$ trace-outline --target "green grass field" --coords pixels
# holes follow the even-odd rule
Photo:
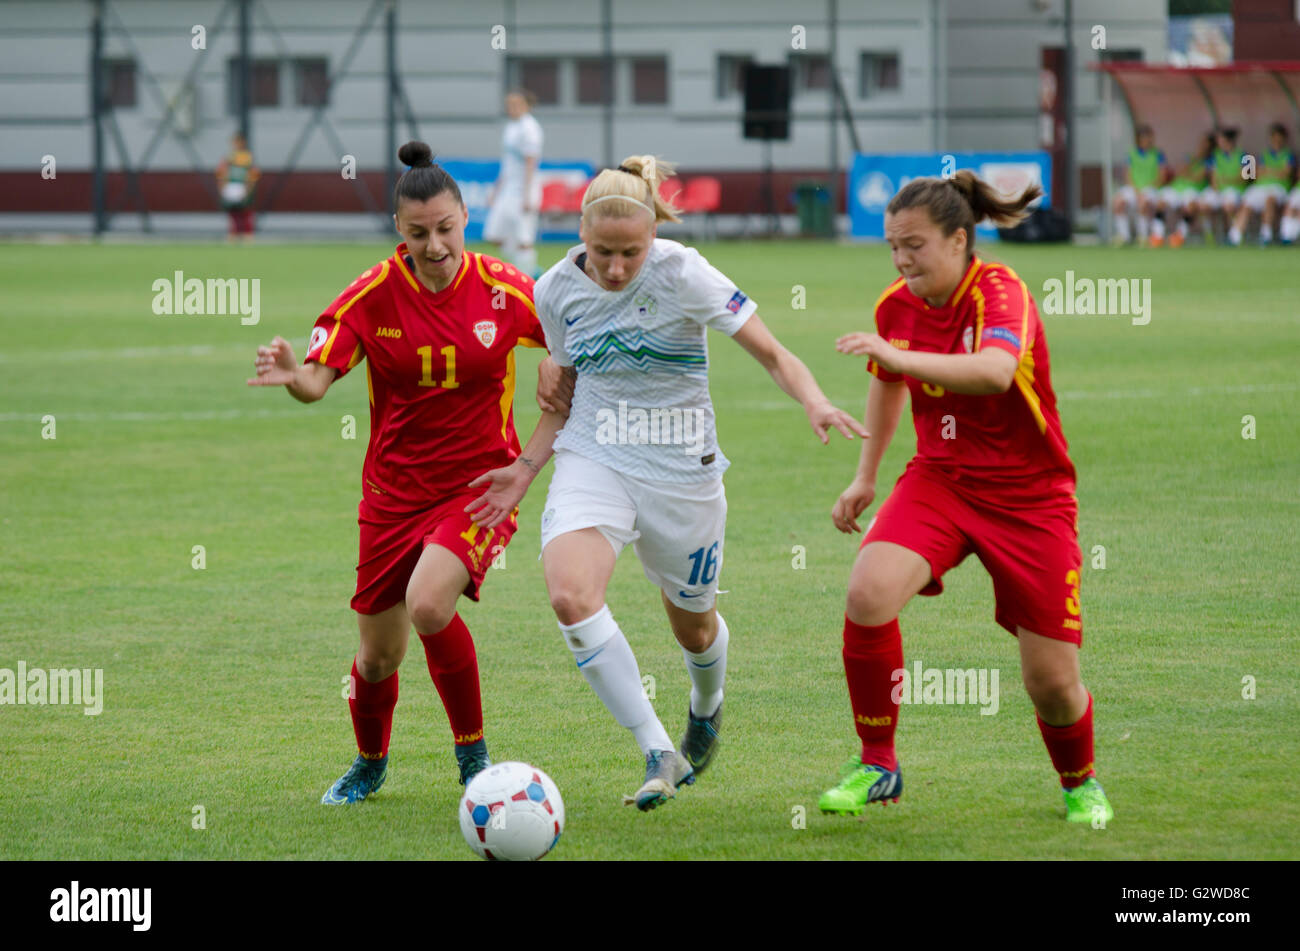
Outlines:
[[[569,817],[554,859],[1300,858],[1300,808],[1291,774],[1300,758],[1300,584],[1297,580],[1300,348],[1296,252],[1273,250],[1124,251],[1006,246],[981,250],[1014,266],[1038,297],[1050,277],[1150,277],[1154,310],[1146,327],[1122,317],[1045,317],[1063,423],[1078,467],[1085,623],[1084,680],[1096,697],[1098,767],[1117,816],[1106,830],[1070,826],[1019,675],[1015,641],[994,624],[991,582],[973,557],[951,574],[944,597],[915,600],[901,615],[907,664],[1000,670],[1000,711],[988,717],[973,706],[905,706],[898,740],[907,788],[901,803],[854,820],[820,816],[815,801],[856,746],[839,652],[845,582],[858,542],[834,531],[827,512],[855,469],[858,443],[817,444],[799,411],[739,347],[714,334],[712,380],[730,504],[722,606],[732,631],[724,745],[712,772],[662,810],[642,815],[619,801],[640,784],[641,756],[577,673],[549,610],[536,551],[547,472],[531,489],[504,570],[489,571],[482,604],[462,608],[478,644],[489,742],[495,758],[534,761],[557,780]],[[354,373],[312,406],[246,385],[256,344],[282,333],[302,352],[315,316],[359,271],[391,252],[391,242],[340,246],[5,246],[0,254],[0,668],[103,668],[103,713],[87,717],[78,706],[0,705],[0,859],[472,858],[455,823],[459,789],[446,720],[414,640],[404,666],[386,787],[355,809],[324,809],[317,801],[356,753],[342,687],[355,649],[356,504],[368,429],[365,376]],[[841,406],[860,414],[868,382],[860,361],[833,352],[837,335],[870,326],[873,300],[894,275],[886,249],[804,243],[710,244],[703,253],[759,302],[760,314]],[[655,706],[675,736],[686,712],[688,680],[655,593],[625,551],[607,598],[656,689]],[[261,278],[261,324],[244,327],[237,317],[154,316],[151,283],[180,269],[188,276]],[[532,396],[538,352],[521,350],[517,422],[525,438],[538,415]],[[905,422],[882,470],[882,498],[915,447]],[[357,416],[356,440],[341,439],[343,415]],[[807,309],[791,308],[793,285],[805,287]],[[192,568],[193,546],[205,546],[206,568]],[[41,438],[45,415],[55,416],[55,439]],[[1104,546],[1105,570],[1092,567],[1095,546]]]

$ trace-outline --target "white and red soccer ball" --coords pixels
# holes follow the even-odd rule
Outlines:
[[[458,809],[461,829],[467,843],[480,857],[491,860],[524,861],[540,859],[552,849],[562,833],[565,816],[564,805],[556,785],[544,772],[529,764],[518,762],[505,762],[492,765],[475,776],[467,786]]]

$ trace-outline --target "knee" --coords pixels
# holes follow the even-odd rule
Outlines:
[[[713,645],[717,635],[717,630],[710,622],[710,614],[701,614],[697,623],[693,621],[687,626],[674,625],[674,634],[680,646],[691,653],[698,654],[705,652]]]
[[[1046,712],[1067,711],[1072,709],[1082,686],[1076,675],[1071,671],[1040,670],[1036,671],[1024,670],[1022,675],[1026,690],[1035,706],[1041,713]]]
[[[580,583],[565,579],[554,582],[549,589],[550,602],[559,622],[568,625],[575,624],[592,616],[599,610],[603,602],[597,600],[595,593]]]
[[[437,598],[425,595],[412,598],[408,597],[407,608],[411,621],[417,632],[424,634],[435,634],[446,628],[456,613],[454,600],[448,604],[441,603]]]
[[[386,679],[397,670],[405,651],[379,648],[363,644],[356,656],[356,666],[358,674],[369,683],[376,683]]]
[[[873,626],[883,624],[896,617],[902,606],[901,601],[893,586],[877,575],[865,575],[860,578],[855,578],[848,591],[846,610],[849,619],[860,625]]]

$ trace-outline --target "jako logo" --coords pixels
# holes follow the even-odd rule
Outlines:
[[[606,407],[598,410],[596,416],[597,423],[596,440],[603,445],[615,444],[634,445],[682,445],[686,455],[701,455],[705,436],[704,410],[699,408],[687,409],[678,408],[629,409],[626,401],[620,400],[617,411]]]
[[[1147,325],[1151,318],[1151,279],[1107,279],[1075,278],[1073,270],[1066,270],[1065,282],[1052,278],[1043,283],[1043,312],[1050,315],[1087,315],[1132,316],[1132,325]]]
[[[923,669],[921,662],[916,661],[911,672],[904,668],[895,669],[890,677],[894,685],[891,694],[891,701],[901,704],[978,704],[982,706],[981,715],[995,715],[999,706],[999,669]]]
[[[50,896],[52,901],[50,920],[56,922],[132,922],[134,931],[149,931],[151,924],[151,888],[120,888],[80,889],[78,881],[73,880],[70,889],[59,888],[52,891]]]
[[[240,314],[242,325],[257,325],[260,320],[260,279],[216,279],[184,278],[183,271],[176,270],[171,281],[165,278],[156,279],[151,286],[155,296],[152,303],[153,312],[157,315],[223,315]]]

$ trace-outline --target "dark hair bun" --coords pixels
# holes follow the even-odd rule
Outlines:
[[[432,149],[428,144],[418,140],[414,140],[406,143],[398,149],[398,158],[403,164],[413,168],[430,167],[432,163]]]

